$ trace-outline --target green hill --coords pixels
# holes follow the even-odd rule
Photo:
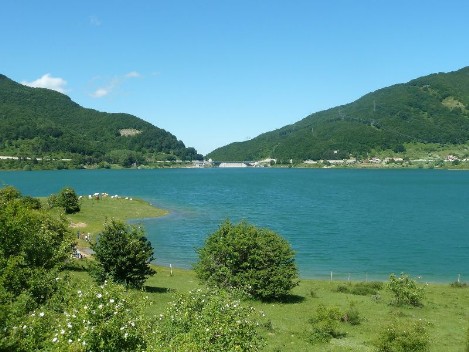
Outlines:
[[[233,161],[260,160],[266,158],[274,158],[278,160],[298,160],[343,159],[352,156],[361,158],[373,151],[389,150],[398,153],[403,153],[409,145],[422,143],[449,144],[455,145],[467,143],[469,139],[469,66],[455,72],[434,74],[416,79],[404,84],[398,84],[372,92],[351,103],[312,114],[298,122],[264,134],[245,142],[233,143],[215,150],[208,154],[207,158],[220,161]]]
[[[107,113],[81,107],[65,95],[48,89],[26,87],[11,80],[4,75],[0,75],[0,155],[6,155],[27,158],[71,158],[75,163],[94,164],[101,162],[118,163],[128,167],[135,162],[143,163],[159,159],[181,159],[185,160],[201,158],[194,148],[188,148],[172,134],[132,115],[120,113]]]

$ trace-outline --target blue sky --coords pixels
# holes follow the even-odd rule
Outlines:
[[[108,112],[126,112],[137,116],[174,134],[188,146],[194,146],[202,155],[229,143],[244,140],[297,121],[314,112],[351,102],[371,91],[432,73],[453,71],[469,65],[468,25],[469,3],[465,0],[426,1],[330,0],[326,1],[194,0],[73,1],[33,0],[0,1],[0,72],[16,81],[35,86],[42,86],[62,91],[82,106]]]

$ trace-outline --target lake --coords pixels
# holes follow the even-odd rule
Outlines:
[[[246,220],[255,225],[272,229],[287,239],[297,253],[296,260],[303,278],[330,278],[332,271],[333,279],[370,280],[384,280],[392,273],[406,272],[425,281],[454,282],[460,273],[462,281],[469,281],[469,171],[423,170],[298,169],[255,168],[241,169],[214,169],[104,170],[75,170],[22,172],[0,171],[0,184],[13,185],[26,195],[47,196],[68,185],[84,195],[100,192],[141,198],[170,211],[169,215],[161,218],[139,220],[145,227],[147,236],[153,244],[157,264],[190,268],[197,257],[195,249],[202,245],[207,235],[215,231],[222,222],[229,218],[232,222]]]

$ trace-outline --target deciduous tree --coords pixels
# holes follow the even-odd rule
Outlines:
[[[98,282],[102,282],[107,279],[123,284],[130,287],[141,288],[148,277],[157,273],[148,264],[154,259],[152,245],[145,236],[142,228],[134,225],[128,225],[120,221],[112,220],[106,225],[102,233],[98,236],[97,242],[91,246],[95,253],[97,263],[93,271],[93,275]]]
[[[268,229],[256,227],[245,222],[234,225],[227,220],[218,230],[209,236],[204,246],[198,250],[199,260],[195,267],[195,271],[200,279],[215,287],[240,290],[253,297],[264,300],[277,299],[288,294],[290,290],[298,284],[298,271],[294,260],[295,254],[288,242],[276,233]]]

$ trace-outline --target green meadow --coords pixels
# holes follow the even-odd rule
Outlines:
[[[318,280],[301,280],[300,284],[292,290],[291,295],[281,302],[264,302],[245,300],[244,305],[252,306],[264,313],[258,327],[260,332],[264,337],[266,344],[265,351],[376,351],[376,342],[384,330],[388,328],[390,323],[405,325],[417,321],[424,325],[430,344],[430,351],[465,351],[468,337],[469,319],[469,288],[462,284],[455,287],[449,284],[427,284],[419,281],[420,286],[425,286],[425,295],[422,307],[398,306],[391,304],[393,296],[384,283],[380,289],[374,292],[365,290],[354,290],[354,288],[372,286],[372,283],[366,283]],[[86,199],[82,200],[80,213],[68,216],[73,227],[80,223],[80,231],[97,234],[107,219],[112,218],[124,220],[165,215],[165,211],[139,200],[133,200],[104,198],[98,201]],[[156,275],[147,280],[144,291],[135,291],[136,299],[147,295],[152,304],[147,307],[146,315],[160,315],[174,298],[175,292],[188,292],[201,286],[193,271],[158,266]],[[338,323],[337,329],[341,332],[341,338],[334,338],[326,343],[311,343],[309,339],[312,329],[311,319],[320,305],[337,308],[344,313],[352,306],[359,317],[359,324],[353,325],[346,321]],[[88,259],[76,262],[71,274],[85,283],[90,279],[86,270]],[[86,246],[86,242],[82,241],[79,245]]]

